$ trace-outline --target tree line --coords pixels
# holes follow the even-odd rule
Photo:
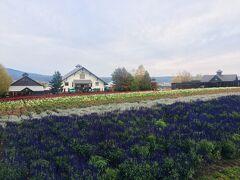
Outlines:
[[[127,71],[125,67],[115,69],[111,76],[112,76],[113,86],[114,91],[137,91],[156,90],[157,88],[157,83],[154,78],[153,80],[150,76],[149,72],[145,69],[143,65],[140,65],[137,69],[137,70],[131,73]],[[6,70],[3,65],[0,64],[0,97],[4,96],[8,91],[10,86],[12,82],[12,79]],[[52,80],[48,83],[51,88],[51,92],[54,93],[58,93],[62,92],[62,77],[60,72],[56,71],[52,77]],[[193,76],[188,72],[184,71],[179,73],[172,79],[172,83],[177,83],[188,82],[193,80]]]
[[[112,79],[114,86],[115,87],[113,87],[115,91],[142,91],[151,90],[155,87],[153,87],[153,82],[148,72],[149,71],[146,71],[143,65],[140,65],[137,70],[133,73],[132,74],[127,71],[124,67],[115,69],[115,70],[112,74]]]

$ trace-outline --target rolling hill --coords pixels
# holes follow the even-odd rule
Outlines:
[[[34,73],[28,73],[30,78],[31,78],[36,81],[41,82],[49,82],[51,80],[51,76],[47,75],[43,75]],[[25,72],[9,68],[7,68],[7,70],[9,74],[12,78],[14,81],[19,79],[21,78],[23,73],[25,73]]]
[[[30,78],[34,79],[35,81],[42,82],[48,82],[50,81],[52,76],[48,75],[44,75],[33,73],[28,73]],[[9,73],[13,80],[17,80],[21,78],[23,73],[26,73],[22,71],[9,68],[7,68],[8,73]],[[157,83],[170,83],[172,78],[171,76],[162,76],[160,77],[153,77],[155,78]],[[112,81],[111,78],[112,77],[99,77],[102,79],[106,82],[108,83]]]

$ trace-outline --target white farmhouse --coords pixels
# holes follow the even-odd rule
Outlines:
[[[104,91],[104,87],[107,83],[105,82],[94,74],[82,66],[81,65],[77,65],[75,68],[75,69],[63,76],[62,81],[63,79],[63,91],[66,92],[73,92],[92,91]]]

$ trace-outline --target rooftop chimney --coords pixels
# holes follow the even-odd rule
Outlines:
[[[22,76],[24,77],[28,77],[29,76],[28,73],[23,73]]]
[[[217,73],[217,75],[221,76],[223,72],[222,70],[218,70]]]
[[[81,68],[82,66],[78,64],[79,65],[74,66],[77,68]]]

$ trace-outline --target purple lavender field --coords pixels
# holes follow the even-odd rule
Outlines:
[[[132,109],[124,112],[114,111],[109,113],[80,116],[63,117],[51,116],[40,119],[27,120],[21,123],[8,122],[5,128],[0,127],[0,179],[29,179],[33,178],[46,179],[188,179],[193,177],[198,169],[222,159],[233,159],[239,157],[240,153],[240,96],[229,96],[205,102],[199,101],[188,103],[177,103],[170,105],[160,105],[150,108],[141,108],[137,110]]]

